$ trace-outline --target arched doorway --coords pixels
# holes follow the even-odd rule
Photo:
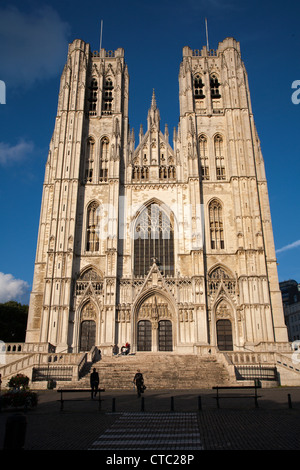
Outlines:
[[[218,320],[216,325],[217,331],[217,344],[220,351],[231,351],[233,350],[233,346],[232,329],[231,321],[227,319],[220,319],[222,320]]]
[[[158,341],[159,351],[172,351],[173,349],[172,325],[172,322],[169,320],[160,320],[158,326]]]
[[[92,347],[96,345],[96,332],[97,310],[96,306],[93,301],[88,300],[83,306],[80,315],[80,320],[79,343],[79,351],[89,351]]]
[[[151,351],[152,349],[152,326],[150,321],[148,320],[142,320],[138,322],[137,335],[137,347],[138,351]]]
[[[94,345],[95,347],[96,331],[96,325],[95,321],[89,320],[84,320],[86,321],[82,321],[81,325],[80,338],[80,351],[89,351]]]
[[[174,319],[173,307],[170,300],[165,295],[158,292],[151,292],[148,296],[146,295],[137,308],[135,329],[136,333],[135,339],[135,343],[137,351],[173,351],[174,337],[173,325]]]

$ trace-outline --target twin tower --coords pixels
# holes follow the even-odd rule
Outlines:
[[[170,137],[167,127],[160,129],[160,116],[154,92],[148,114],[146,130],[140,129],[137,143],[129,122],[129,77],[123,50],[91,52],[89,44],[77,39],[69,46],[67,62],[62,73],[55,126],[46,163],[34,275],[26,337],[26,343],[51,343],[57,351],[80,352],[98,346],[105,355],[129,341],[132,352],[145,351],[203,355],[213,351],[239,351],[287,341],[277,270],[265,169],[252,112],[247,75],[241,56],[239,42],[227,37],[215,50],[192,50],[185,46],[179,72],[179,91],[180,113],[178,126]]]

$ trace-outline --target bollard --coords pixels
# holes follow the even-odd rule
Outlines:
[[[115,412],[116,409],[115,404],[115,398],[113,398],[112,401],[112,412]]]
[[[171,411],[174,411],[174,398],[172,395],[171,400]]]
[[[198,410],[202,410],[201,396],[198,396]]]
[[[292,395],[288,394],[288,403],[290,410],[292,407],[292,405],[291,396]]]
[[[144,397],[142,397],[141,400],[141,411],[144,411]]]
[[[22,414],[16,414],[11,416],[7,418],[6,426],[4,442],[4,450],[23,450],[25,442],[25,437],[27,424],[26,417]]]

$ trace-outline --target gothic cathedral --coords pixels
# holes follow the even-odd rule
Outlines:
[[[137,143],[129,122],[129,77],[123,50],[91,52],[89,44],[77,39],[69,47],[67,62],[62,73],[55,126],[46,163],[34,275],[26,337],[26,343],[51,343],[57,351],[80,352],[98,346],[104,355],[129,342],[131,351],[170,352],[177,354],[206,354],[212,351],[235,351],[288,342],[278,280],[267,185],[260,145],[253,118],[246,70],[241,58],[239,42],[227,37],[215,50],[193,50],[184,46],[179,72],[179,91],[180,113],[178,128],[173,131],[171,146],[168,126],[161,130],[158,104],[150,89],[147,129],[140,128]]]

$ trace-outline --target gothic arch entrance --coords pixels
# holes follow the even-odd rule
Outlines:
[[[153,293],[144,299],[138,309],[136,315],[136,347],[137,351],[173,351],[174,337],[174,319],[173,310],[170,301],[165,296],[158,293]]]
[[[89,300],[82,308],[80,316],[80,320],[79,343],[79,351],[89,351],[92,347],[96,345],[96,326],[97,312],[95,304]]]
[[[86,320],[81,323],[80,336],[80,351],[89,351],[94,345],[95,347],[96,329],[96,325],[95,321],[90,320]]]
[[[231,321],[227,319],[222,319],[224,320],[218,320],[216,325],[217,329],[217,344],[220,351],[231,351],[233,350],[233,346],[232,329]]]

